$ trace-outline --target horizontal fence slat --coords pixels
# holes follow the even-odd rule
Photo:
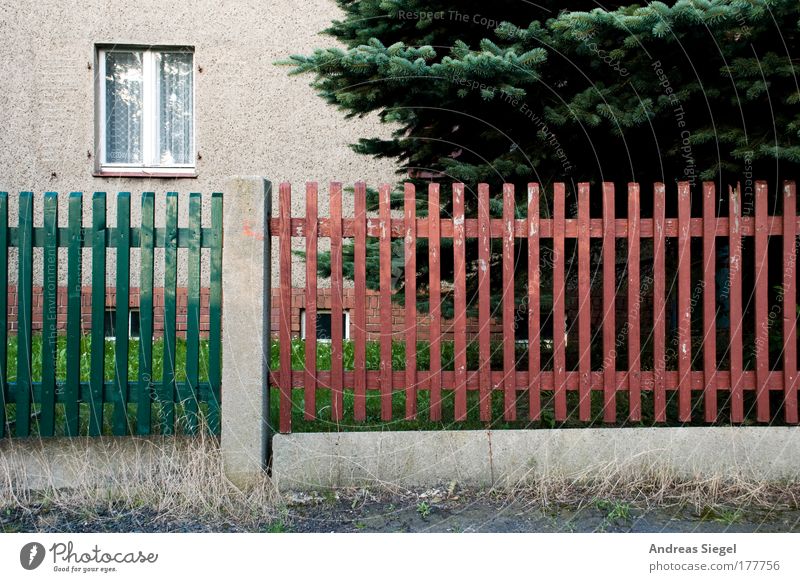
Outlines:
[[[576,239],[579,235],[578,219],[567,218],[563,222],[563,237]],[[677,218],[664,218],[664,237],[673,238],[679,237],[679,224]],[[654,237],[654,223],[652,218],[640,218],[639,236],[646,239]],[[755,219],[751,217],[740,217],[740,231],[742,236],[755,236]],[[552,218],[540,218],[540,238],[554,238],[554,223]],[[590,219],[589,234],[591,238],[604,238],[603,219]],[[466,238],[477,238],[479,229],[478,218],[467,218],[464,223]],[[291,236],[302,237],[306,235],[305,218],[294,218],[291,222]],[[427,218],[416,218],[417,238],[430,238],[430,227]],[[502,239],[504,231],[502,219],[491,219],[489,230],[491,238]],[[703,237],[703,218],[692,218],[689,223],[689,232],[692,237]],[[453,235],[453,219],[440,218],[440,237],[450,239]],[[514,238],[527,238],[527,220],[517,218],[514,222]],[[628,238],[628,226],[627,219],[615,219],[615,238]],[[318,222],[318,236],[328,239],[331,235],[331,226],[328,218],[320,218]],[[402,218],[393,218],[391,222],[391,237],[402,237],[404,230],[404,222]],[[380,237],[380,219],[370,218],[367,221],[367,236]],[[344,237],[354,237],[354,218],[342,218],[342,232]],[[727,236],[730,229],[728,217],[720,217],[717,222],[717,236]],[[781,221],[773,221],[769,226],[768,232],[770,236],[782,235],[784,226]],[[271,228],[277,228],[280,220],[273,217],[271,221]],[[796,227],[800,228],[800,218],[795,220]]]
[[[568,371],[563,373],[563,379],[554,380],[554,371],[541,371],[541,390],[553,393],[556,382],[562,383],[563,390],[578,393],[580,380],[580,371]],[[431,391],[433,383],[438,382],[441,389],[452,390],[455,385],[455,372],[446,370],[434,375],[428,370],[418,370],[418,391]],[[691,371],[687,384],[691,391],[700,394],[706,389],[705,376],[703,371]],[[777,393],[784,390],[784,371],[776,370],[770,372],[767,379],[767,388]],[[740,385],[743,392],[755,393],[757,383],[756,372],[747,370],[742,373]],[[679,371],[669,370],[664,374],[664,386],[666,391],[677,393],[680,386]],[[627,393],[628,387],[628,371],[616,371],[613,387],[614,392]],[[719,392],[729,392],[731,387],[731,376],[729,371],[721,370],[716,376],[716,387]],[[643,370],[640,375],[640,384],[642,393],[652,392],[654,385],[654,375],[652,370]],[[502,393],[505,389],[504,382],[505,372],[501,370],[492,370],[490,376],[492,390]],[[528,370],[517,370],[512,379],[515,390],[524,391],[528,388]],[[590,387],[592,391],[604,391],[605,384],[603,371],[591,371],[590,376]],[[380,392],[380,370],[367,370],[367,390]],[[479,372],[475,370],[467,370],[467,390],[472,391],[479,391]],[[291,386],[296,389],[304,386],[304,375],[302,370],[292,371]],[[319,390],[323,389],[328,385],[331,376],[329,370],[319,370],[318,374]],[[393,384],[395,391],[402,391],[404,371],[394,371],[393,376]],[[354,375],[350,369],[343,372],[344,387],[349,390],[353,385]],[[280,381],[272,377],[271,386],[278,387]]]
[[[112,404],[118,400],[118,392],[117,383],[113,380],[106,380],[102,387],[102,403]],[[89,381],[83,381],[78,384],[78,404],[88,405],[91,400],[91,392],[93,388]],[[202,380],[199,385],[199,402],[210,402],[213,397],[210,383]],[[137,380],[130,380],[126,389],[126,398],[130,401],[137,401],[140,393],[140,386]],[[41,404],[42,384],[37,381],[30,384],[32,388],[31,399],[32,404]],[[66,404],[68,396],[62,390],[56,390],[56,404]],[[15,404],[16,396],[12,393],[9,399],[9,404]],[[18,382],[9,382],[10,390],[15,390]],[[185,382],[178,382],[181,391],[186,391]]]
[[[190,228],[178,228],[177,247],[187,249],[191,246],[192,233]],[[103,238],[107,247],[112,248],[117,246],[120,233],[116,227],[107,227],[104,232]],[[57,232],[57,246],[62,249],[70,246],[70,227],[58,227]],[[165,248],[169,246],[166,228],[160,227],[154,230],[154,243],[156,248]],[[142,245],[142,232],[140,227],[132,227],[129,232],[129,247],[139,249]],[[45,247],[47,235],[44,227],[34,227],[33,232],[33,247]],[[201,233],[201,248],[211,248],[214,243],[214,235],[213,228],[202,228]],[[93,247],[93,237],[94,233],[92,229],[81,227],[82,236],[81,241],[81,247],[89,248]],[[9,246],[18,247],[19,239],[18,227],[9,228]]]

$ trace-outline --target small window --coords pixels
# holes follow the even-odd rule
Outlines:
[[[332,317],[330,311],[317,311],[316,338],[321,341],[331,341],[332,331],[331,325]],[[349,311],[343,311],[342,315],[343,339],[347,340],[350,339]],[[306,311],[304,308],[301,312],[301,339],[306,339]]]
[[[185,48],[162,49],[124,48],[115,47],[98,49],[98,79],[97,94],[98,114],[97,125],[99,169],[101,173],[120,174],[193,174],[195,166],[193,51]]]
[[[117,313],[115,308],[107,308],[104,313],[104,335],[106,339],[116,339],[116,327]],[[140,314],[138,309],[132,309],[129,311],[128,330],[130,338],[140,338],[140,321],[139,316]]]
[[[115,328],[116,330],[116,310],[112,308],[110,309],[106,309],[104,313],[104,335],[106,339],[114,339],[116,336]]]

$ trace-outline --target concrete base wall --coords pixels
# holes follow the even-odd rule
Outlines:
[[[404,487],[424,487],[452,481],[479,487],[511,487],[525,484],[546,476],[577,480],[599,478],[612,474],[639,474],[646,470],[685,479],[723,477],[763,481],[782,481],[800,479],[800,427],[694,427],[658,428],[619,428],[492,431],[444,431],[333,433],[301,433],[275,436],[273,440],[273,481],[280,490],[378,485],[389,484]]]
[[[201,445],[197,438],[166,436],[138,437],[91,437],[43,439],[0,439],[0,497],[10,490],[110,487],[130,481],[143,482],[164,474],[176,466],[187,466]]]

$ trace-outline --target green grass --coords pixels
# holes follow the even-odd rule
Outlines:
[[[32,360],[31,373],[33,382],[40,382],[42,377],[42,356],[43,336],[35,333],[32,337]],[[82,335],[80,345],[80,382],[88,382],[91,363],[91,336]],[[153,343],[153,383],[158,384],[162,380],[164,364],[164,339],[156,339]],[[186,382],[186,340],[179,337],[176,341],[175,367],[176,371],[176,382]],[[66,381],[66,337],[60,335],[57,339],[56,373],[57,385]],[[15,382],[17,378],[18,337],[15,335],[8,338],[8,354],[7,358],[8,382]],[[115,377],[115,354],[116,348],[114,340],[106,340],[104,346],[104,380],[113,381]],[[128,374],[129,382],[138,382],[139,364],[139,340],[131,339],[129,344],[128,365]],[[209,365],[208,350],[208,341],[201,339],[199,361],[199,382],[207,382]],[[88,434],[89,405],[82,402],[79,406],[79,434],[83,435]],[[112,434],[111,424],[114,407],[112,403],[104,403],[103,408],[103,434]],[[55,436],[65,436],[65,418],[64,405],[59,403],[56,407],[56,429]],[[163,431],[159,423],[161,410],[160,405],[154,401],[152,405],[152,434],[158,434]],[[31,408],[32,415],[31,428],[32,437],[39,435],[38,415],[42,405],[34,403]],[[175,415],[178,420],[177,432],[182,432],[185,428],[185,419],[183,406],[176,402]],[[5,411],[12,435],[16,416],[16,405],[8,404]],[[136,404],[127,404],[128,427],[136,428]],[[207,405],[200,402],[200,422],[202,423],[207,411]]]
[[[554,392],[541,391],[542,414],[539,421],[527,421],[529,404],[527,391],[517,391],[516,409],[518,421],[504,421],[504,395],[501,390],[493,390],[491,398],[491,422],[479,420],[479,392],[470,389],[467,394],[467,421],[454,422],[454,391],[442,389],[442,421],[431,421],[429,392],[421,389],[417,395],[418,416],[413,420],[405,420],[406,393],[397,385],[392,395],[392,421],[381,420],[379,390],[368,390],[366,398],[366,418],[363,422],[354,420],[354,392],[348,388],[343,389],[343,419],[336,421],[331,418],[331,390],[318,387],[316,394],[316,417],[313,421],[304,419],[305,400],[303,390],[297,387],[292,394],[292,432],[321,432],[385,430],[460,430],[542,428],[581,428],[589,426],[643,427],[660,426],[706,426],[703,417],[703,393],[693,390],[691,400],[692,422],[678,421],[678,391],[667,391],[667,423],[656,423],[654,397],[651,391],[641,392],[642,419],[635,422],[627,420],[628,394],[621,391],[616,394],[617,423],[603,423],[603,394],[599,391],[591,391],[591,421],[585,422],[578,418],[579,395],[575,390],[567,393],[568,415],[564,421],[556,421],[554,415]],[[376,371],[380,369],[380,342],[369,341],[366,348],[366,369]],[[292,343],[292,370],[305,370],[305,342],[296,338]],[[406,368],[405,342],[392,342],[392,369],[398,372]],[[330,343],[317,342],[317,371],[330,370],[331,354]],[[417,342],[417,370],[428,370],[430,365],[429,342]],[[755,424],[755,391],[745,391],[744,396],[745,424]],[[442,370],[454,370],[454,342],[445,340],[442,344]],[[279,391],[273,387],[270,393],[270,423],[277,428],[279,419]],[[354,345],[352,341],[343,341],[343,367],[346,372],[354,369]],[[491,368],[496,371],[503,368],[502,341],[491,343]],[[516,370],[527,370],[527,345],[519,342],[515,347]],[[729,425],[730,412],[726,400],[727,392],[719,392],[719,424]],[[479,362],[477,342],[468,342],[467,347],[467,369],[476,370]],[[552,370],[552,351],[543,345],[541,349],[542,370]],[[271,348],[271,371],[279,371],[279,344],[273,340]],[[783,414],[778,403],[772,403],[773,424],[783,424]],[[577,355],[567,350],[568,370],[575,369]],[[775,393],[773,397],[780,400],[781,394]],[[603,360],[593,357],[593,364]],[[618,369],[625,369],[619,362]]]
[[[80,345],[80,381],[89,381],[91,359],[91,336],[82,335]],[[32,339],[32,377],[35,382],[41,381],[42,369],[42,350],[43,342],[41,334],[33,334]],[[109,381],[114,380],[115,370],[115,354],[116,348],[114,340],[106,340],[104,348],[104,378]],[[176,341],[176,382],[186,381],[186,340],[179,337]],[[164,339],[156,339],[153,343],[153,377],[155,381],[160,380],[163,374],[164,352]],[[17,336],[8,336],[8,381],[15,382],[17,375],[17,359],[18,347]],[[129,339],[128,372],[130,381],[138,378],[139,364],[139,339]],[[64,381],[66,377],[66,337],[62,335],[57,337],[57,351],[56,372],[57,380]],[[200,381],[208,381],[208,340],[200,340],[200,364],[199,369]]]
[[[618,422],[609,425],[602,422],[603,394],[597,391],[591,393],[591,420],[585,423],[578,418],[578,394],[574,390],[567,393],[568,416],[563,422],[554,419],[553,392],[544,390],[541,395],[542,411],[540,420],[528,421],[528,394],[518,390],[516,406],[518,421],[504,421],[504,396],[501,390],[492,391],[490,404],[492,422],[479,420],[479,392],[470,389],[467,394],[467,421],[454,422],[454,391],[442,390],[442,421],[431,421],[429,392],[422,389],[417,395],[418,418],[405,420],[406,394],[402,386],[397,386],[392,398],[392,421],[381,420],[380,391],[368,389],[366,399],[366,421],[354,420],[354,392],[348,388],[343,391],[343,418],[335,422],[331,416],[331,390],[319,387],[316,396],[316,419],[304,419],[305,403],[303,389],[294,389],[292,396],[292,431],[299,432],[466,429],[571,428],[591,426],[655,426],[653,393],[642,392],[642,420],[630,423],[625,417],[628,407],[628,396],[624,391],[616,394]],[[678,421],[678,393],[670,390],[667,394],[667,426],[704,425],[702,393],[694,391],[692,395],[693,421],[685,424]],[[81,341],[80,372],[82,382],[89,381],[91,338],[85,335]],[[32,346],[33,360],[32,374],[34,382],[41,381],[42,335],[33,336]],[[179,338],[176,344],[176,381],[183,382],[186,377],[186,341]],[[162,376],[164,357],[164,340],[156,339],[153,348],[154,383],[159,383]],[[407,360],[405,342],[393,342],[392,347],[392,369],[398,371],[405,370]],[[138,377],[139,343],[136,339],[130,341],[128,364],[129,381],[135,382]],[[380,369],[380,342],[370,340],[366,347],[366,368],[375,371]],[[115,342],[108,340],[105,344],[104,376],[108,382],[114,379]],[[66,376],[66,339],[59,336],[57,346],[57,379],[62,383]],[[305,365],[305,341],[292,340],[292,369],[303,370]],[[8,346],[8,381],[16,381],[17,336],[10,336]],[[317,346],[317,370],[330,370],[331,351],[329,343],[319,342]],[[429,342],[417,342],[417,370],[428,370],[430,365]],[[442,370],[454,370],[454,342],[445,340],[442,344]],[[208,340],[200,340],[200,382],[208,380]],[[274,387],[270,392],[270,424],[277,428],[279,416],[279,393]],[[343,370],[354,370],[354,343],[346,340],[343,345]],[[477,342],[468,342],[467,347],[467,369],[476,370],[479,362]],[[491,343],[491,365],[494,370],[502,369],[502,342]],[[745,395],[746,424],[754,424],[755,393],[747,391]],[[522,343],[515,346],[516,368],[527,370],[527,346]],[[104,410],[104,433],[110,434],[113,404],[106,404]],[[271,370],[279,371],[279,347],[277,341],[272,341]],[[542,346],[541,360],[543,370],[551,369],[552,355],[547,346]],[[719,418],[724,425],[728,414],[724,392],[720,392]],[[81,434],[86,434],[88,422],[88,405],[81,404]],[[57,435],[63,434],[63,405],[57,404]],[[153,432],[158,433],[159,406],[154,403]],[[136,404],[128,404],[128,417],[135,427]],[[12,423],[15,418],[15,407],[11,403],[7,408],[7,418]],[[782,424],[782,414],[777,406],[772,406],[776,423]],[[568,353],[568,367],[578,360]],[[182,407],[176,405],[176,416],[181,419]],[[40,406],[34,403],[32,410],[35,416]],[[208,407],[201,403],[201,418]],[[38,431],[34,417],[33,435]]]

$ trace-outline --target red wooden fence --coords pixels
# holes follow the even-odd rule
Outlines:
[[[304,418],[315,419],[317,390],[331,390],[330,420],[342,421],[344,412],[343,390],[353,389],[353,420],[362,421],[367,417],[367,392],[379,390],[381,420],[392,420],[392,393],[405,391],[405,419],[416,419],[418,392],[429,391],[429,419],[442,420],[442,390],[454,391],[454,421],[462,421],[474,414],[482,421],[491,421],[491,391],[503,391],[503,420],[517,420],[517,399],[527,391],[529,420],[540,420],[544,406],[552,406],[555,421],[564,421],[570,413],[567,394],[578,392],[577,419],[592,422],[591,392],[600,392],[603,422],[618,422],[617,393],[628,394],[627,420],[642,419],[642,393],[652,392],[653,420],[666,422],[668,395],[677,390],[678,422],[695,421],[691,395],[702,393],[703,421],[744,421],[744,392],[754,391],[757,422],[771,421],[770,392],[781,392],[785,423],[798,423],[796,235],[798,227],[795,184],[789,181],[782,186],[783,216],[768,216],[766,182],[756,182],[754,216],[742,216],[741,188],[727,189],[729,216],[716,216],[717,192],[714,183],[703,183],[701,192],[691,192],[688,182],[669,187],[657,182],[647,194],[653,196],[652,218],[641,218],[639,184],[628,185],[627,218],[616,218],[614,184],[602,184],[602,218],[590,218],[590,184],[578,184],[576,218],[566,218],[564,184],[557,184],[542,200],[552,200],[552,216],[541,217],[540,186],[528,185],[526,219],[516,219],[514,185],[502,187],[503,219],[489,217],[489,186],[479,184],[477,217],[465,219],[464,184],[452,184],[452,218],[441,218],[440,185],[428,185],[428,218],[416,218],[418,195],[413,184],[404,185],[403,218],[391,216],[389,185],[380,186],[378,217],[367,217],[365,184],[354,185],[355,217],[342,218],[342,184],[330,184],[330,218],[317,216],[317,184],[307,183],[305,217],[291,218],[291,185],[281,183],[279,216],[270,220],[271,233],[278,238],[280,276],[279,370],[271,374],[271,384],[280,390],[280,432],[290,432],[294,389],[304,389]],[[430,354],[430,370],[417,370],[417,350],[407,350],[405,370],[392,370],[392,341],[417,346],[417,240],[428,238]],[[306,239],[306,321],[305,370],[291,370],[290,327],[292,236]],[[331,369],[316,370],[317,242],[320,237],[331,239]],[[379,239],[381,325],[379,370],[366,370],[366,237]],[[782,370],[771,369],[769,358],[768,243],[774,236],[782,236]],[[529,353],[527,370],[515,368],[514,239],[527,239],[527,306]],[[441,238],[453,239],[454,370],[441,370]],[[727,237],[730,247],[728,292],[730,304],[729,369],[717,369],[717,237]],[[539,243],[549,238],[552,248],[553,317],[552,369],[544,370],[540,349],[540,282],[543,278]],[[342,269],[344,238],[353,238],[355,252],[353,328],[354,356],[352,370],[343,370]],[[467,313],[465,248],[469,239],[477,239],[478,369],[467,369]],[[652,331],[652,367],[641,369],[641,259],[642,239],[652,239]],[[627,239],[627,370],[617,370],[616,300],[618,296],[616,239]],[[702,361],[693,366],[691,239],[702,238]],[[393,337],[391,238],[404,238],[405,332]],[[577,257],[577,325],[568,331],[565,326],[565,242],[574,239]],[[668,293],[677,285],[677,370],[667,370],[666,331]],[[744,370],[743,312],[753,300],[755,317],[755,369]],[[490,317],[503,319],[502,369],[490,369]],[[592,277],[602,279],[603,333],[590,329]],[[669,280],[666,270],[667,239],[677,239],[677,280]],[[501,277],[503,294],[500,313],[490,313],[490,278]],[[743,236],[754,239],[754,272],[743,273]],[[490,273],[491,239],[502,239],[501,273]],[[577,369],[567,370],[566,336],[578,340]],[[602,241],[602,270],[591,271],[591,238]],[[692,217],[691,195],[702,195],[702,217]],[[666,217],[667,195],[677,199],[677,217]],[[603,362],[592,362],[592,344],[602,341]],[[468,391],[479,392],[477,411],[468,410]],[[729,418],[720,418],[720,401],[730,396]],[[753,297],[743,295],[743,278],[755,283]]]

